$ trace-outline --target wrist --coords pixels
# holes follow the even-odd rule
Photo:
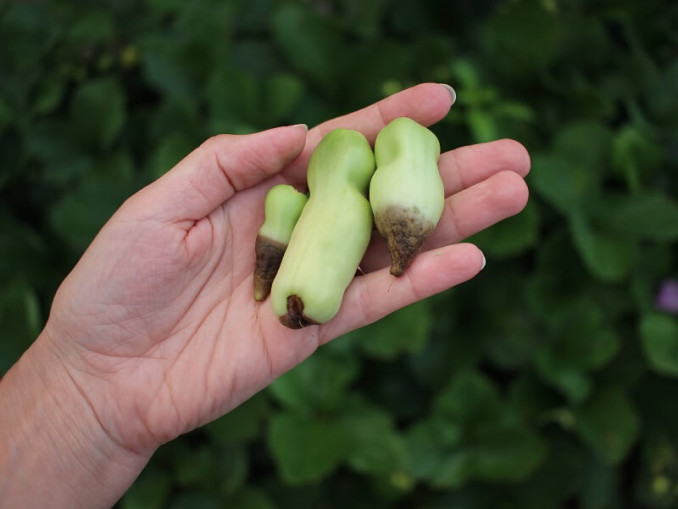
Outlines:
[[[111,507],[135,479],[150,457],[126,450],[109,437],[89,403],[70,376],[67,368],[51,345],[49,338],[44,331],[41,336],[0,381],[0,406],[2,413],[0,420],[0,436],[4,437],[0,445],[0,499],[8,503],[10,507]]]

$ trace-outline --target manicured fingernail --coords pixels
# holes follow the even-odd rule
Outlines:
[[[447,89],[450,94],[452,98],[452,104],[454,104],[456,100],[456,91],[451,86],[447,84],[441,83],[441,85]]]
[[[482,257],[483,257],[481,269],[482,271],[485,268],[486,264],[486,259],[483,253],[481,253]]]

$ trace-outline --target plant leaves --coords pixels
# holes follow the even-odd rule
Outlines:
[[[678,377],[678,321],[674,318],[665,314],[651,313],[644,316],[640,323],[640,334],[642,342],[643,350],[651,368],[658,373],[668,376]]]
[[[268,441],[276,463],[281,475],[291,484],[307,483],[320,480],[336,469],[351,453],[352,440],[345,427],[333,420],[327,420],[290,413],[279,413],[274,415],[270,421],[268,435]]]
[[[493,383],[486,377],[478,372],[469,370],[457,374],[451,381],[438,395],[434,404],[434,411],[436,415],[464,425],[470,425],[494,420],[500,414],[501,404],[497,390]]]
[[[63,197],[51,211],[50,221],[55,232],[74,250],[80,252],[86,248],[104,224],[127,197],[133,193],[135,186],[128,180],[109,176],[92,174],[81,180],[78,186]]]
[[[580,432],[582,436],[608,465],[615,465],[620,463],[627,455],[635,443],[640,431],[640,422],[634,406],[624,394],[616,389],[599,390],[588,400],[583,404],[575,409],[575,417]]]
[[[272,18],[272,26],[276,41],[286,57],[298,70],[302,72],[315,82],[330,90],[335,89],[339,82],[342,63],[346,57],[346,47],[341,39],[338,31],[329,18],[323,17],[311,11],[294,4],[281,4]]]
[[[304,94],[305,88],[302,81],[292,74],[286,73],[279,73],[272,76],[265,81],[265,89],[264,96],[267,102],[265,113],[272,124],[277,124],[283,121],[289,117],[302,99]]]
[[[418,353],[424,348],[429,336],[432,320],[430,306],[427,300],[423,300],[400,309],[392,313],[378,322],[364,327],[346,335],[341,341],[351,341],[361,350],[371,357],[387,360],[395,358],[399,355],[410,353]]]
[[[631,195],[617,196],[610,196],[601,204],[598,210],[599,218],[611,231],[615,231],[634,239],[649,240],[665,242],[678,240],[678,202],[665,194],[657,192],[645,192]]]
[[[84,83],[76,92],[71,103],[71,117],[75,131],[85,145],[92,145],[98,149],[110,147],[120,132],[126,119],[126,98],[122,88],[116,79],[110,78],[101,78]]]
[[[404,450],[402,440],[394,427],[390,414],[361,400],[356,399],[345,408],[345,413],[340,420],[347,434],[352,437],[353,444],[347,460],[349,465],[358,472],[382,475],[390,474],[399,470],[402,465]]]
[[[572,163],[561,157],[551,154],[536,154],[532,160],[532,169],[529,179],[537,193],[563,215],[579,214],[590,208],[590,203],[596,195],[598,186],[597,180],[593,174],[583,167]]]
[[[588,120],[573,122],[563,127],[558,131],[552,147],[553,151],[573,165],[584,169],[597,179],[606,172],[610,156],[612,141],[612,135],[602,122]]]
[[[635,245],[627,240],[614,237],[608,234],[594,230],[581,215],[572,215],[570,223],[571,231],[576,246],[586,266],[595,277],[605,282],[620,282],[627,278],[635,253]]]
[[[435,486],[458,486],[472,479],[480,479],[486,481],[519,481],[525,479],[542,461],[546,450],[542,440],[530,430],[519,425],[511,426],[488,427],[470,444],[462,448],[458,453],[449,455],[444,459],[432,481]]]
[[[347,387],[358,374],[358,366],[354,357],[334,357],[317,353],[277,379],[270,387],[271,394],[288,408],[306,414],[312,414],[318,412],[334,412],[339,410],[344,402],[347,395]]]

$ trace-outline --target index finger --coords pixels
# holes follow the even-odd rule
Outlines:
[[[285,170],[285,175],[296,181],[305,181],[305,174],[308,161],[313,150],[325,134],[336,128],[347,128],[357,130],[363,133],[371,144],[381,129],[388,123],[396,118],[406,116],[425,126],[430,126],[445,117],[449,111],[456,98],[455,92],[449,85],[434,83],[424,83],[404,90],[364,108],[322,123],[311,129],[308,134],[306,144],[302,153],[289,168]]]

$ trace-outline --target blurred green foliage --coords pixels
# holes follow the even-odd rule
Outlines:
[[[434,128],[445,149],[509,136],[523,142],[532,154],[531,201],[524,212],[473,238],[488,255],[488,267],[474,281],[401,311],[330,344],[232,413],[161,448],[120,504],[121,509],[234,507],[244,509],[363,508],[666,508],[678,506],[678,319],[657,305],[657,289],[678,270],[678,3],[663,0],[479,0],[475,2],[421,0],[105,0],[101,2],[35,0],[0,2],[0,371],[6,371],[42,328],[55,289],[103,223],[127,195],[164,172],[208,136],[220,132],[246,133],[282,124],[314,124],[365,105],[422,80],[451,83],[459,95],[453,111]]]

